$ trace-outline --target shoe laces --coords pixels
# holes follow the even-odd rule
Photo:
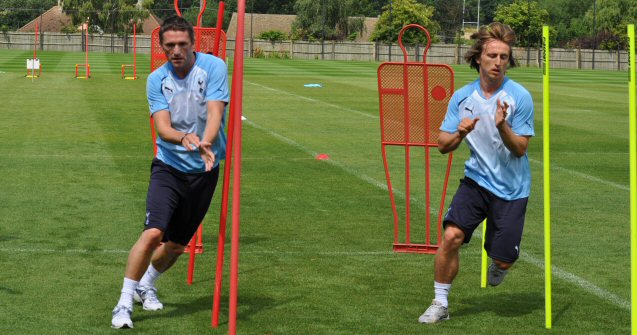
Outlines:
[[[437,302],[433,302],[427,310],[426,313],[426,315],[432,316],[437,314],[438,313],[445,313],[446,309],[443,305],[436,301]]]
[[[132,314],[132,310],[127,307],[122,305],[117,305],[113,311],[113,312],[114,317],[116,315],[125,314],[128,316]]]
[[[159,302],[157,295],[157,289],[153,287],[148,287],[141,290],[141,295],[144,300],[147,300],[151,302]]]

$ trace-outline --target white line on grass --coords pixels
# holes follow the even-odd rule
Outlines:
[[[558,278],[576,285],[588,292],[621,308],[626,310],[630,310],[630,303],[626,300],[608,291],[603,289],[588,281],[569,272],[563,270],[553,265],[552,270],[553,275]],[[394,256],[398,254],[392,251],[322,251],[316,252],[298,251],[264,250],[247,251],[243,250],[241,254],[267,254],[290,255],[308,255],[331,256],[350,256],[354,257],[363,256]],[[116,254],[127,254],[130,250],[118,249],[54,249],[32,248],[0,248],[0,252],[5,253],[21,253],[86,254],[97,253]],[[543,270],[544,270],[544,262],[525,252],[521,252],[521,259]],[[463,254],[472,253],[470,250],[462,250]]]
[[[308,154],[313,157],[317,157],[318,153],[288,138],[273,131],[263,127],[249,120],[242,121],[243,122],[279,140]],[[332,159],[329,159],[324,161],[329,164],[337,167],[348,173],[357,177],[360,179],[381,189],[387,191],[388,189],[386,184],[375,179],[351,168]],[[394,192],[399,193],[398,190]]]
[[[370,114],[357,110],[341,106],[320,100],[318,100],[300,95],[290,92],[270,87],[256,83],[247,81],[243,81],[246,83],[268,90],[275,92],[284,94],[315,103],[319,103],[328,106],[338,109],[346,111],[359,115],[369,118],[376,119],[380,116]]]
[[[252,82],[246,81],[246,83],[271,91],[281,93],[301,99],[322,104],[342,110],[347,111],[370,118],[378,119],[379,117],[375,115],[371,115],[360,111],[348,108],[322,101],[303,96],[293,93]],[[582,178],[591,181],[618,188],[622,190],[630,190],[628,186],[601,179],[587,174],[572,170],[553,165],[552,166],[552,170],[556,170],[568,173]],[[293,146],[295,146],[315,156],[316,154],[294,142]],[[349,168],[333,162],[333,164],[342,168],[351,173]],[[533,159],[528,159],[533,163],[541,165],[544,163]],[[371,179],[374,185],[378,184],[378,181],[367,177]],[[255,127],[270,133],[269,131],[255,125]],[[288,143],[293,140],[286,139],[284,142]],[[387,190],[387,187],[383,184],[382,189]],[[281,136],[277,134],[278,135],[274,137]]]
[[[626,185],[620,184],[592,176],[584,173],[569,169],[556,166],[553,163],[551,166],[551,170],[555,170],[563,172],[594,182],[621,189],[621,190],[630,191],[630,187]],[[543,165],[544,162],[533,159],[529,159],[530,162],[540,165]]]
[[[13,253],[65,253],[78,254],[101,253],[120,253],[124,254],[129,252],[129,250],[109,249],[56,249],[34,248],[0,248],[0,252]]]
[[[0,157],[19,158],[57,158],[66,159],[70,158],[89,159],[97,159],[104,160],[104,155],[96,154],[81,154],[77,155],[73,154],[39,154],[17,153],[0,153]],[[110,155],[108,156],[114,159],[121,159],[152,160],[152,156],[148,155]]]
[[[316,252],[298,251],[270,250],[261,250],[247,251],[243,250],[241,254],[274,254],[283,255],[287,254],[292,255],[312,255],[335,256],[365,256],[388,255],[397,255],[392,251],[387,250],[385,251],[320,251]],[[120,249],[58,249],[36,248],[0,248],[0,252],[5,253],[39,253],[46,254],[50,253],[57,254],[99,254],[103,253],[110,254],[128,254],[130,250]]]
[[[612,155],[624,156],[628,156],[630,152],[564,152],[560,151],[558,155],[570,155],[585,156],[583,155],[590,156],[602,156],[607,155],[614,156]]]
[[[556,277],[576,285],[602,299],[610,302],[620,307],[621,308],[629,311],[631,307],[629,301],[618,296],[608,291],[603,289],[588,281],[569,272],[563,270],[553,265],[552,268],[552,274]],[[534,257],[525,252],[520,252],[522,260],[534,265],[543,270],[545,269],[544,261]]]
[[[588,281],[569,272],[563,270],[555,266],[552,266],[553,273],[556,277],[571,283],[596,296],[602,299],[610,302],[624,309],[630,309],[630,304],[624,299],[610,292],[603,289]],[[262,131],[279,140],[303,151],[314,157],[317,153],[288,138],[256,124],[250,121],[243,121],[251,126]],[[387,190],[387,186],[380,182],[349,167],[330,159],[325,161],[383,190]],[[564,171],[589,180],[620,188],[625,190],[625,186],[600,179],[580,172],[569,170],[564,168],[554,167],[556,170]],[[544,261],[537,258],[525,252],[521,252],[521,259],[544,270]],[[531,160],[533,163],[543,164],[539,161]],[[481,238],[481,234],[476,231],[475,235]],[[404,197],[403,193],[400,197]]]

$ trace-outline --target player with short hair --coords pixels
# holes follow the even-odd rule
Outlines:
[[[195,38],[193,26],[181,17],[174,16],[165,20],[160,29],[159,38],[168,62],[149,75],[147,82],[147,93],[150,110],[158,136],[156,142],[158,150],[152,165],[146,204],[146,214],[143,232],[129,253],[121,296],[112,313],[112,328],[134,328],[131,318],[134,299],[142,302],[144,310],[159,310],[164,307],[157,297],[155,285],[157,278],[175,263],[198,228],[210,205],[219,176],[219,160],[225,158],[226,138],[223,131],[226,106],[229,100],[227,66],[222,60],[213,56],[193,51]]]
[[[534,136],[534,109],[531,95],[525,88],[505,75],[508,68],[516,65],[512,52],[512,47],[515,41],[515,33],[509,26],[495,22],[483,27],[471,36],[475,43],[465,56],[465,60],[479,72],[479,78],[455,92],[449,103],[446,116],[440,128],[438,144],[440,152],[444,154],[456,150],[464,140],[469,146],[470,156],[465,165],[465,174],[444,218],[445,229],[440,246],[435,257],[434,299],[431,305],[419,318],[420,323],[435,323],[449,318],[448,307],[448,296],[451,285],[459,270],[459,248],[470,241],[473,232],[486,217],[487,223],[485,241],[485,248],[493,263],[489,266],[488,283],[494,287],[501,283],[508,270],[519,257],[525,215],[531,184],[531,177],[527,152],[530,137]]]

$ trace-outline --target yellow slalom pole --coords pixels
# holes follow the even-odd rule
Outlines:
[[[482,244],[481,249],[482,247],[481,258],[481,288],[486,288],[487,284],[487,279],[488,257],[486,251],[484,247],[486,239],[486,219],[485,219],[482,224],[483,229],[482,230]]]
[[[550,120],[550,110],[549,106],[550,100],[550,86],[549,88],[550,69],[549,26],[543,26],[544,61],[543,74],[543,137],[544,195],[544,232],[545,266],[545,323],[546,329],[552,329],[552,290],[551,285],[552,281],[551,248],[551,227],[550,204],[550,134],[549,130]]]
[[[630,134],[629,138],[630,160],[630,203],[631,221],[630,225],[631,251],[631,332],[633,335],[637,334],[637,242],[637,120],[636,91],[635,64],[635,26],[631,24],[627,28],[629,40],[628,62],[629,84],[629,128]]]

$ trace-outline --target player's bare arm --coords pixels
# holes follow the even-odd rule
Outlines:
[[[221,101],[207,101],[207,122],[205,130],[199,146],[199,151],[206,167],[206,171],[210,171],[214,165],[216,158],[211,149],[212,144],[216,141],[221,125],[221,120],[224,113],[225,102]]]
[[[474,129],[476,124],[479,120],[479,118],[469,119],[471,118],[463,118],[457,128],[458,131],[454,133],[450,133],[442,131],[439,133],[438,144],[438,148],[441,153],[445,154],[450,152],[456,150],[464,138]]]
[[[522,136],[516,135],[506,121],[509,106],[506,102],[502,103],[498,98],[495,116],[495,123],[504,144],[511,153],[518,157],[523,156],[526,152],[530,138],[529,136]]]
[[[170,118],[170,112],[166,110],[162,110],[153,114],[153,117],[157,133],[164,141],[175,144],[180,144],[189,151],[192,151],[200,146],[200,141],[196,134],[192,133],[187,133],[173,129]]]

